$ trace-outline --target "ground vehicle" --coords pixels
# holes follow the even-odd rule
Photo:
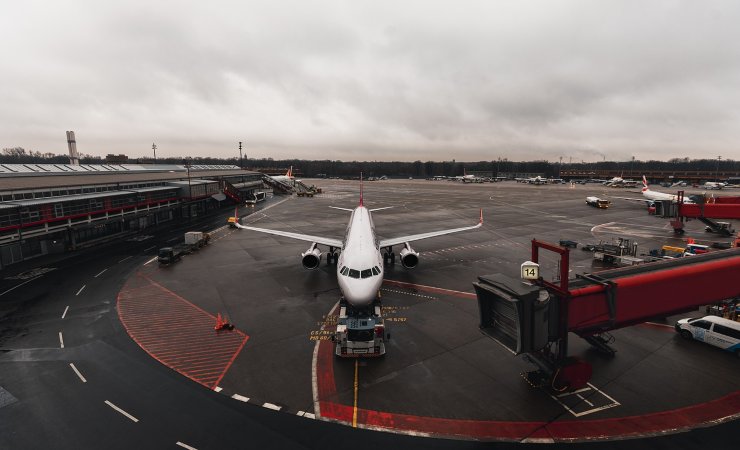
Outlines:
[[[591,196],[587,197],[586,198],[586,204],[592,206],[603,209],[608,208],[610,204],[610,201],[608,200],[601,199],[597,197]]]
[[[390,336],[385,333],[384,321],[381,314],[381,306],[379,301],[366,307],[356,307],[343,300],[341,303],[336,332],[332,338],[336,343],[335,352],[336,356],[354,356],[373,357],[382,356],[386,353],[385,342]]]
[[[594,250],[594,259],[609,264],[617,266],[627,266],[639,264],[645,262],[644,259],[637,257],[637,243],[620,237],[615,244],[610,244],[606,243],[600,244],[600,248]]]
[[[185,232],[185,242],[171,247],[163,247],[159,249],[157,259],[160,265],[167,265],[178,261],[182,256],[200,248],[208,244],[210,237],[207,233],[199,232]]]
[[[734,231],[730,223],[726,222],[716,222],[717,226],[714,228],[710,226],[706,226],[705,229],[706,232],[715,232],[722,233],[727,235],[731,235]]]
[[[683,337],[687,339],[695,339],[713,345],[722,349],[733,353],[740,357],[740,323],[720,317],[714,316],[704,316],[706,317],[695,319],[682,319],[677,322],[675,326],[676,331]]]

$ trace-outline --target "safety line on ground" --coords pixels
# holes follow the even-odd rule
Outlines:
[[[70,366],[77,375],[82,382],[85,383],[87,382],[86,378],[83,376],[73,363],[69,363]]]
[[[105,400],[104,404],[106,404],[121,414],[125,416],[131,420],[136,423],[140,420],[128,413],[111,402],[107,400]]]

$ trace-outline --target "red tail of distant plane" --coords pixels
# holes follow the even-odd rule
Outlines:
[[[643,175],[642,179],[643,185],[642,191],[644,192],[645,191],[649,189],[648,186],[648,184],[645,176]]]
[[[360,174],[360,191],[359,206],[363,206],[363,180],[362,171]]]
[[[288,178],[292,178],[293,176],[292,171],[292,167],[291,165],[289,169],[286,173],[286,175]]]

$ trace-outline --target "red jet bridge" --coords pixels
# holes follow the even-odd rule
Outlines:
[[[740,196],[732,196],[714,197],[707,199],[700,197],[696,203],[684,203],[684,191],[678,191],[677,202],[671,206],[671,201],[663,202],[662,209],[668,212],[667,216],[675,218],[671,221],[675,233],[679,234],[683,234],[684,230],[684,223],[686,219],[697,219],[703,222],[713,231],[728,236],[732,235],[732,230],[721,226],[711,219],[735,219],[740,220]]]
[[[740,283],[735,282],[740,270],[740,248],[712,252],[700,255],[580,275],[573,280],[568,279],[569,249],[533,239],[532,244],[532,262],[537,262],[540,247],[561,254],[560,283],[556,285],[541,278],[531,283],[501,274],[482,276],[474,283],[479,305],[481,331],[515,354],[522,354],[538,368],[526,374],[527,381],[536,386],[549,386],[557,392],[582,388],[591,379],[592,369],[587,362],[568,356],[568,332],[575,333],[602,351],[613,354],[606,332],[658,318],[693,310],[700,306],[740,296]]]

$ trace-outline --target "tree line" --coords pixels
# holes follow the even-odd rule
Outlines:
[[[377,177],[381,176],[426,178],[436,176],[457,176],[465,173],[489,173],[494,176],[518,173],[542,174],[548,177],[558,177],[561,171],[570,170],[601,171],[623,171],[627,172],[655,170],[676,171],[715,171],[740,173],[740,161],[731,160],[675,158],[667,161],[605,161],[589,163],[564,163],[544,161],[514,161],[506,159],[473,162],[443,161],[419,161],[409,162],[315,160],[260,158],[262,159],[245,159],[241,162],[245,168],[258,170],[262,169],[281,170],[293,166],[300,176],[309,177],[325,176],[358,177],[361,172],[367,177]],[[27,151],[21,147],[3,148],[0,157],[0,164],[69,164],[69,158],[65,155]],[[240,158],[190,157],[166,157],[155,160],[159,164],[179,164],[240,165]],[[84,164],[106,164],[105,159],[99,156],[80,154],[80,162]],[[128,159],[130,164],[150,164],[155,161],[151,158]]]

